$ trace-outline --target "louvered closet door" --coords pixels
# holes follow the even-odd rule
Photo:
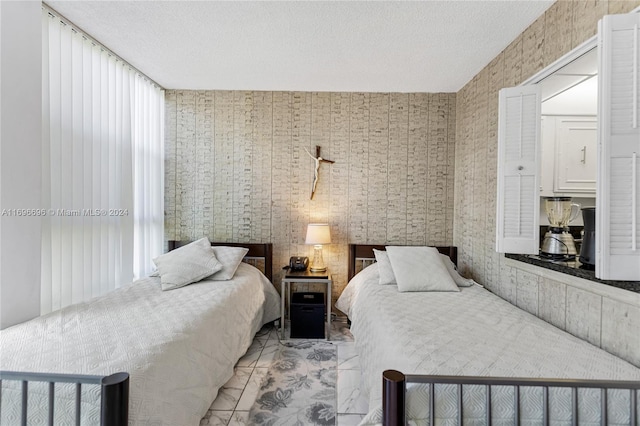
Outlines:
[[[537,85],[501,89],[499,96],[498,174],[497,215],[497,226],[496,251],[504,253],[537,254],[539,247],[539,206],[540,132],[541,119],[540,114],[540,90]]]
[[[627,280],[640,280],[640,92],[639,88],[640,60],[640,14],[633,14],[605,16],[599,25],[600,49],[600,111],[600,131],[598,167],[596,244],[598,252],[596,256],[596,276],[602,279]]]

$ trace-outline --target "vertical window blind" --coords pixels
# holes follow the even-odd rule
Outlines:
[[[148,274],[153,267],[151,259],[163,252],[163,174],[164,91],[127,63],[77,29],[51,9],[43,6],[42,21],[43,47],[43,204],[47,214],[43,217],[41,314],[103,294]]]

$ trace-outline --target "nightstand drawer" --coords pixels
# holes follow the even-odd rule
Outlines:
[[[292,299],[290,307],[291,329],[290,338],[325,338],[325,306],[323,293],[304,293],[300,292],[292,294]]]

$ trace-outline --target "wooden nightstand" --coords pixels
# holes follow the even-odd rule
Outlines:
[[[287,300],[290,305],[291,299],[291,283],[320,284],[326,285],[326,318],[325,335],[327,340],[330,340],[331,320],[331,303],[332,277],[329,270],[320,273],[308,271],[298,272],[287,272],[281,282],[281,319],[280,330],[282,339],[285,339],[285,303]],[[286,311],[290,312],[290,308]]]

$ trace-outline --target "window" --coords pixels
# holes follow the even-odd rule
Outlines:
[[[640,280],[640,160],[639,87],[639,75],[640,38],[638,30],[640,14],[606,15],[600,23],[598,33],[599,65],[597,188],[596,193],[596,276],[601,279],[620,280]],[[537,254],[539,243],[539,217],[540,147],[540,88],[533,84],[596,46],[595,39],[587,42],[517,88],[505,88],[500,93],[500,106],[498,144],[498,190],[496,251],[504,253]]]
[[[98,296],[148,274],[153,266],[150,260],[163,252],[163,127],[164,91],[108,50],[78,30],[44,5],[42,16],[43,42],[43,204],[47,212],[42,221],[42,259],[41,314]]]

